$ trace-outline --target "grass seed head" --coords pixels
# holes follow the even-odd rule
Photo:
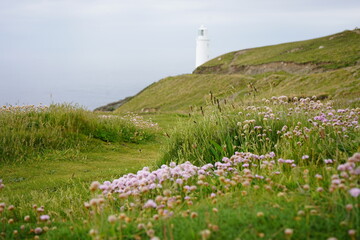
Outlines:
[[[257,212],[257,217],[263,217],[264,215],[264,213],[262,212]]]
[[[94,237],[95,236],[98,234],[98,231],[94,229],[90,229],[89,234],[90,235]]]

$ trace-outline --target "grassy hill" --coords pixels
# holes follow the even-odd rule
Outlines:
[[[227,75],[221,74],[191,74],[165,78],[154,84],[145,91],[133,98],[133,99],[116,110],[117,112],[140,111],[143,109],[156,109],[162,111],[188,110],[192,106],[203,106],[211,99],[210,90],[216,98],[226,99],[237,102],[248,102],[260,100],[264,97],[270,97],[274,95],[303,96],[322,95],[328,97],[334,97],[350,99],[360,95],[360,67],[356,66],[337,70],[329,72],[308,74],[291,74],[283,72],[273,73],[268,73],[250,76],[238,74]]]
[[[353,31],[346,31],[333,35],[311,40],[269,46],[232,52],[213,59],[197,68],[194,73],[165,78],[149,86],[117,109],[116,112],[139,111],[170,111],[187,110],[193,107],[200,107],[210,100],[210,93],[218,98],[239,103],[258,101],[265,97],[270,97],[274,95],[303,96],[320,95],[327,98],[337,98],[358,101],[355,97],[360,95],[360,33],[358,29]]]
[[[319,70],[328,70],[351,66],[359,63],[360,57],[360,30],[355,30],[353,31],[346,31],[332,35],[320,38],[303,41],[287,43],[272,46],[268,46],[231,52],[213,59],[196,69],[195,73],[214,72],[215,71],[219,73],[231,73],[232,68],[240,68],[238,66],[259,65],[276,62],[288,62],[300,64],[307,64]]]

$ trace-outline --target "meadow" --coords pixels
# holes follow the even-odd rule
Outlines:
[[[210,100],[206,106],[194,108],[189,113],[118,114],[114,113],[93,113],[71,105],[3,107],[0,112],[0,142],[0,239],[250,239],[358,239],[360,228],[360,145],[359,124],[360,108],[331,101],[321,101],[316,98],[292,98],[281,96],[269,98],[253,104],[240,104]]]

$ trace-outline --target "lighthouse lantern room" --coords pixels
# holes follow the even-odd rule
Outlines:
[[[210,59],[209,54],[209,44],[208,31],[206,27],[202,25],[199,29],[198,34],[196,45],[196,67],[197,67],[208,61]]]

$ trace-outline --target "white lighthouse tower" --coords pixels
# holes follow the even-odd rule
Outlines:
[[[196,67],[197,67],[208,61],[210,59],[209,54],[209,44],[208,31],[206,27],[202,25],[199,29],[196,44]]]

